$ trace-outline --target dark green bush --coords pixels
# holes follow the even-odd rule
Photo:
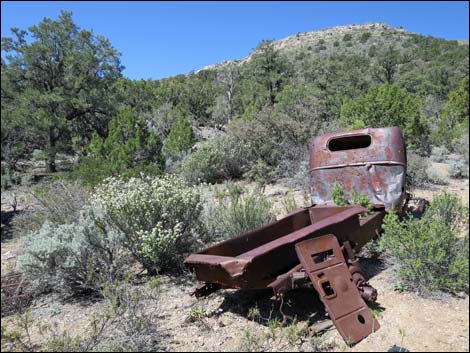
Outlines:
[[[364,44],[365,43],[367,42],[371,35],[371,33],[370,32],[367,32],[363,33],[360,37],[360,42]]]
[[[391,255],[392,262],[396,264],[399,278],[403,287],[425,293],[441,290],[456,293],[463,291],[468,293],[469,287],[469,257],[468,234],[468,222],[469,210],[456,196],[444,193],[436,196],[427,211],[421,219],[408,219],[400,221],[396,214],[391,213],[386,216],[383,223],[384,232],[380,239],[380,248]]]
[[[132,109],[127,108],[119,111],[117,115],[109,122],[109,132],[107,137],[103,138],[95,132],[88,147],[90,155],[83,158],[75,169],[72,174],[76,177],[81,179],[84,184],[94,186],[106,177],[110,176],[114,176],[118,174],[122,176],[132,176],[137,175],[141,172],[148,174],[158,174],[163,169],[164,161],[161,152],[162,144],[158,136],[148,128],[147,123],[144,118],[138,116]]]
[[[166,157],[179,158],[182,154],[190,149],[196,141],[192,127],[190,123],[186,117],[182,117],[174,123],[168,136],[164,142],[163,148],[163,152]]]

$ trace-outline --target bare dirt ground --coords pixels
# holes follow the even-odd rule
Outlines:
[[[317,350],[354,351],[386,351],[395,345],[414,351],[469,351],[469,297],[442,296],[434,299],[421,297],[414,293],[404,293],[394,290],[394,271],[379,259],[364,259],[361,264],[370,277],[370,282],[379,292],[375,312],[381,326],[380,330],[353,347],[348,347],[333,327],[319,337],[312,337],[306,334],[309,326],[324,317],[324,312],[313,292],[294,292],[287,299],[283,309],[286,314],[297,317],[298,324],[276,328],[269,328],[268,319],[282,319],[279,309],[279,303],[271,300],[269,292],[247,292],[232,290],[219,291],[202,300],[197,299],[190,295],[197,283],[188,274],[179,278],[161,277],[163,291],[159,305],[159,326],[166,351],[241,351],[245,350],[272,351],[313,351]],[[88,302],[79,301],[59,302],[52,296],[45,296],[34,300],[31,312],[36,325],[31,332],[32,341],[41,342],[44,338],[38,330],[39,324],[57,325],[57,331],[66,330],[73,335],[83,335],[93,314],[101,311],[103,306],[102,301]],[[415,196],[431,199],[437,193],[444,190],[458,195],[465,203],[469,203],[469,180],[450,180],[450,184],[414,190]],[[15,268],[17,258],[22,248],[22,238],[4,238],[2,233],[1,264],[2,274]],[[264,191],[273,202],[278,215],[285,214],[285,198],[290,188],[280,185],[267,185]],[[2,224],[4,214],[11,211],[12,193],[2,193]],[[30,206],[27,194],[17,190],[18,210]],[[303,190],[292,190],[297,206],[306,205]],[[2,318],[2,325],[11,325],[13,316]],[[204,314],[200,317],[191,321],[191,313],[197,311]]]

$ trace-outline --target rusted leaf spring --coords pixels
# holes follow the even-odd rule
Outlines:
[[[1,292],[3,293],[3,297],[1,301],[1,316],[3,317],[22,310],[30,304],[32,300],[32,293],[28,289],[30,281],[24,279],[22,273],[15,272],[17,273],[12,273],[1,276]]]
[[[359,215],[367,210],[361,206],[312,206],[293,213],[278,221],[241,236],[232,239],[191,255],[185,260],[185,264],[194,271],[198,279],[205,282],[216,284],[223,288],[264,289],[279,276],[286,273],[299,264],[294,245],[298,242],[326,234],[331,233],[335,234],[340,241],[350,241],[355,244],[366,242],[375,235],[376,223],[380,221],[383,216],[383,212],[379,211],[366,219],[359,219]],[[201,288],[200,292],[206,290]]]
[[[313,204],[332,204],[333,202],[330,190],[335,181],[343,186],[346,193],[351,194],[354,190],[357,194],[364,193],[373,205],[384,205],[386,210],[393,209],[400,212],[405,196],[406,154],[403,136],[400,128],[396,127],[374,129],[370,128],[348,132],[334,132],[315,138],[312,143],[310,151],[310,179],[311,199]]]

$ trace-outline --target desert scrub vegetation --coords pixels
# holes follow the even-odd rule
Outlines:
[[[197,238],[201,223],[200,217],[202,209],[201,195],[198,189],[187,185],[180,177],[172,175],[166,175],[159,177],[142,176],[135,178],[126,179],[110,177],[97,187],[91,198],[91,205],[103,209],[113,224],[122,233],[122,243],[144,267],[148,272],[153,274],[161,271],[170,270],[181,264],[181,255],[191,249]]]
[[[81,208],[87,204],[89,196],[89,192],[77,181],[71,181],[63,179],[54,179],[45,183],[31,187],[27,194],[38,207],[33,211],[27,210],[15,216],[12,221],[12,229],[14,235],[23,235],[37,230],[47,221],[56,225],[73,222],[79,219]]]
[[[157,320],[158,316],[161,288],[157,279],[150,280],[145,284],[137,286],[132,284],[128,277],[121,280],[108,283],[104,286],[100,293],[103,298],[102,305],[98,311],[92,314],[88,323],[83,332],[73,334],[65,329],[53,324],[39,322],[35,320],[31,308],[22,313],[8,319],[8,324],[2,320],[1,341],[1,351],[23,351],[68,352],[77,351],[81,352],[104,351],[121,352],[158,351],[162,349],[162,335],[159,329]],[[40,333],[33,337],[32,332]]]
[[[202,205],[199,190],[188,186],[180,177],[167,175],[160,177],[142,176],[138,178],[108,178],[93,191],[87,202],[80,210],[66,208],[56,209],[65,199],[60,197],[58,202],[51,197],[50,214],[46,213],[45,223],[27,235],[23,254],[18,261],[27,277],[33,280],[34,287],[38,293],[54,290],[64,294],[99,294],[104,284],[120,280],[129,272],[135,259],[152,275],[158,272],[179,269],[185,254],[190,251],[197,241],[202,228],[201,217]]]
[[[192,183],[198,183],[202,182],[211,183],[215,183],[229,179],[237,179],[241,177],[245,170],[246,160],[244,156],[244,148],[242,144],[237,143],[233,137],[227,136],[219,136],[202,142],[195,151],[182,161],[181,172],[185,179]]]
[[[406,218],[401,221],[395,213],[389,213],[385,218],[383,224],[383,234],[379,241],[380,248],[388,253],[391,257],[391,262],[396,265],[398,277],[402,288],[407,288],[411,290],[416,290],[421,293],[429,293],[441,290],[454,293],[464,292],[468,293],[469,287],[469,239],[468,235],[469,225],[468,220],[469,210],[456,196],[445,193],[434,196],[433,202],[421,219]]]
[[[35,291],[40,293],[54,290],[64,294],[83,294],[98,293],[106,283],[120,279],[125,273],[125,266],[129,259],[121,244],[121,234],[112,224],[109,218],[100,211],[89,206],[82,209],[79,219],[75,222],[66,224],[56,224],[46,221],[39,230],[28,234],[25,241],[24,253],[19,260],[20,266],[27,276],[33,280],[33,287]]]
[[[243,234],[267,224],[275,220],[275,217],[272,211],[272,203],[264,196],[262,187],[258,186],[253,191],[246,191],[236,184],[228,184],[226,191],[215,189],[215,201],[209,200],[205,212],[206,233],[209,240],[226,239]]]

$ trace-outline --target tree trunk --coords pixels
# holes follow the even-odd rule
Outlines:
[[[54,128],[52,127],[50,128],[49,129],[49,146],[47,150],[46,157],[47,158],[46,163],[46,172],[50,173],[54,173],[57,171],[56,168],[55,160],[56,156],[56,145],[57,137],[54,132]]]

